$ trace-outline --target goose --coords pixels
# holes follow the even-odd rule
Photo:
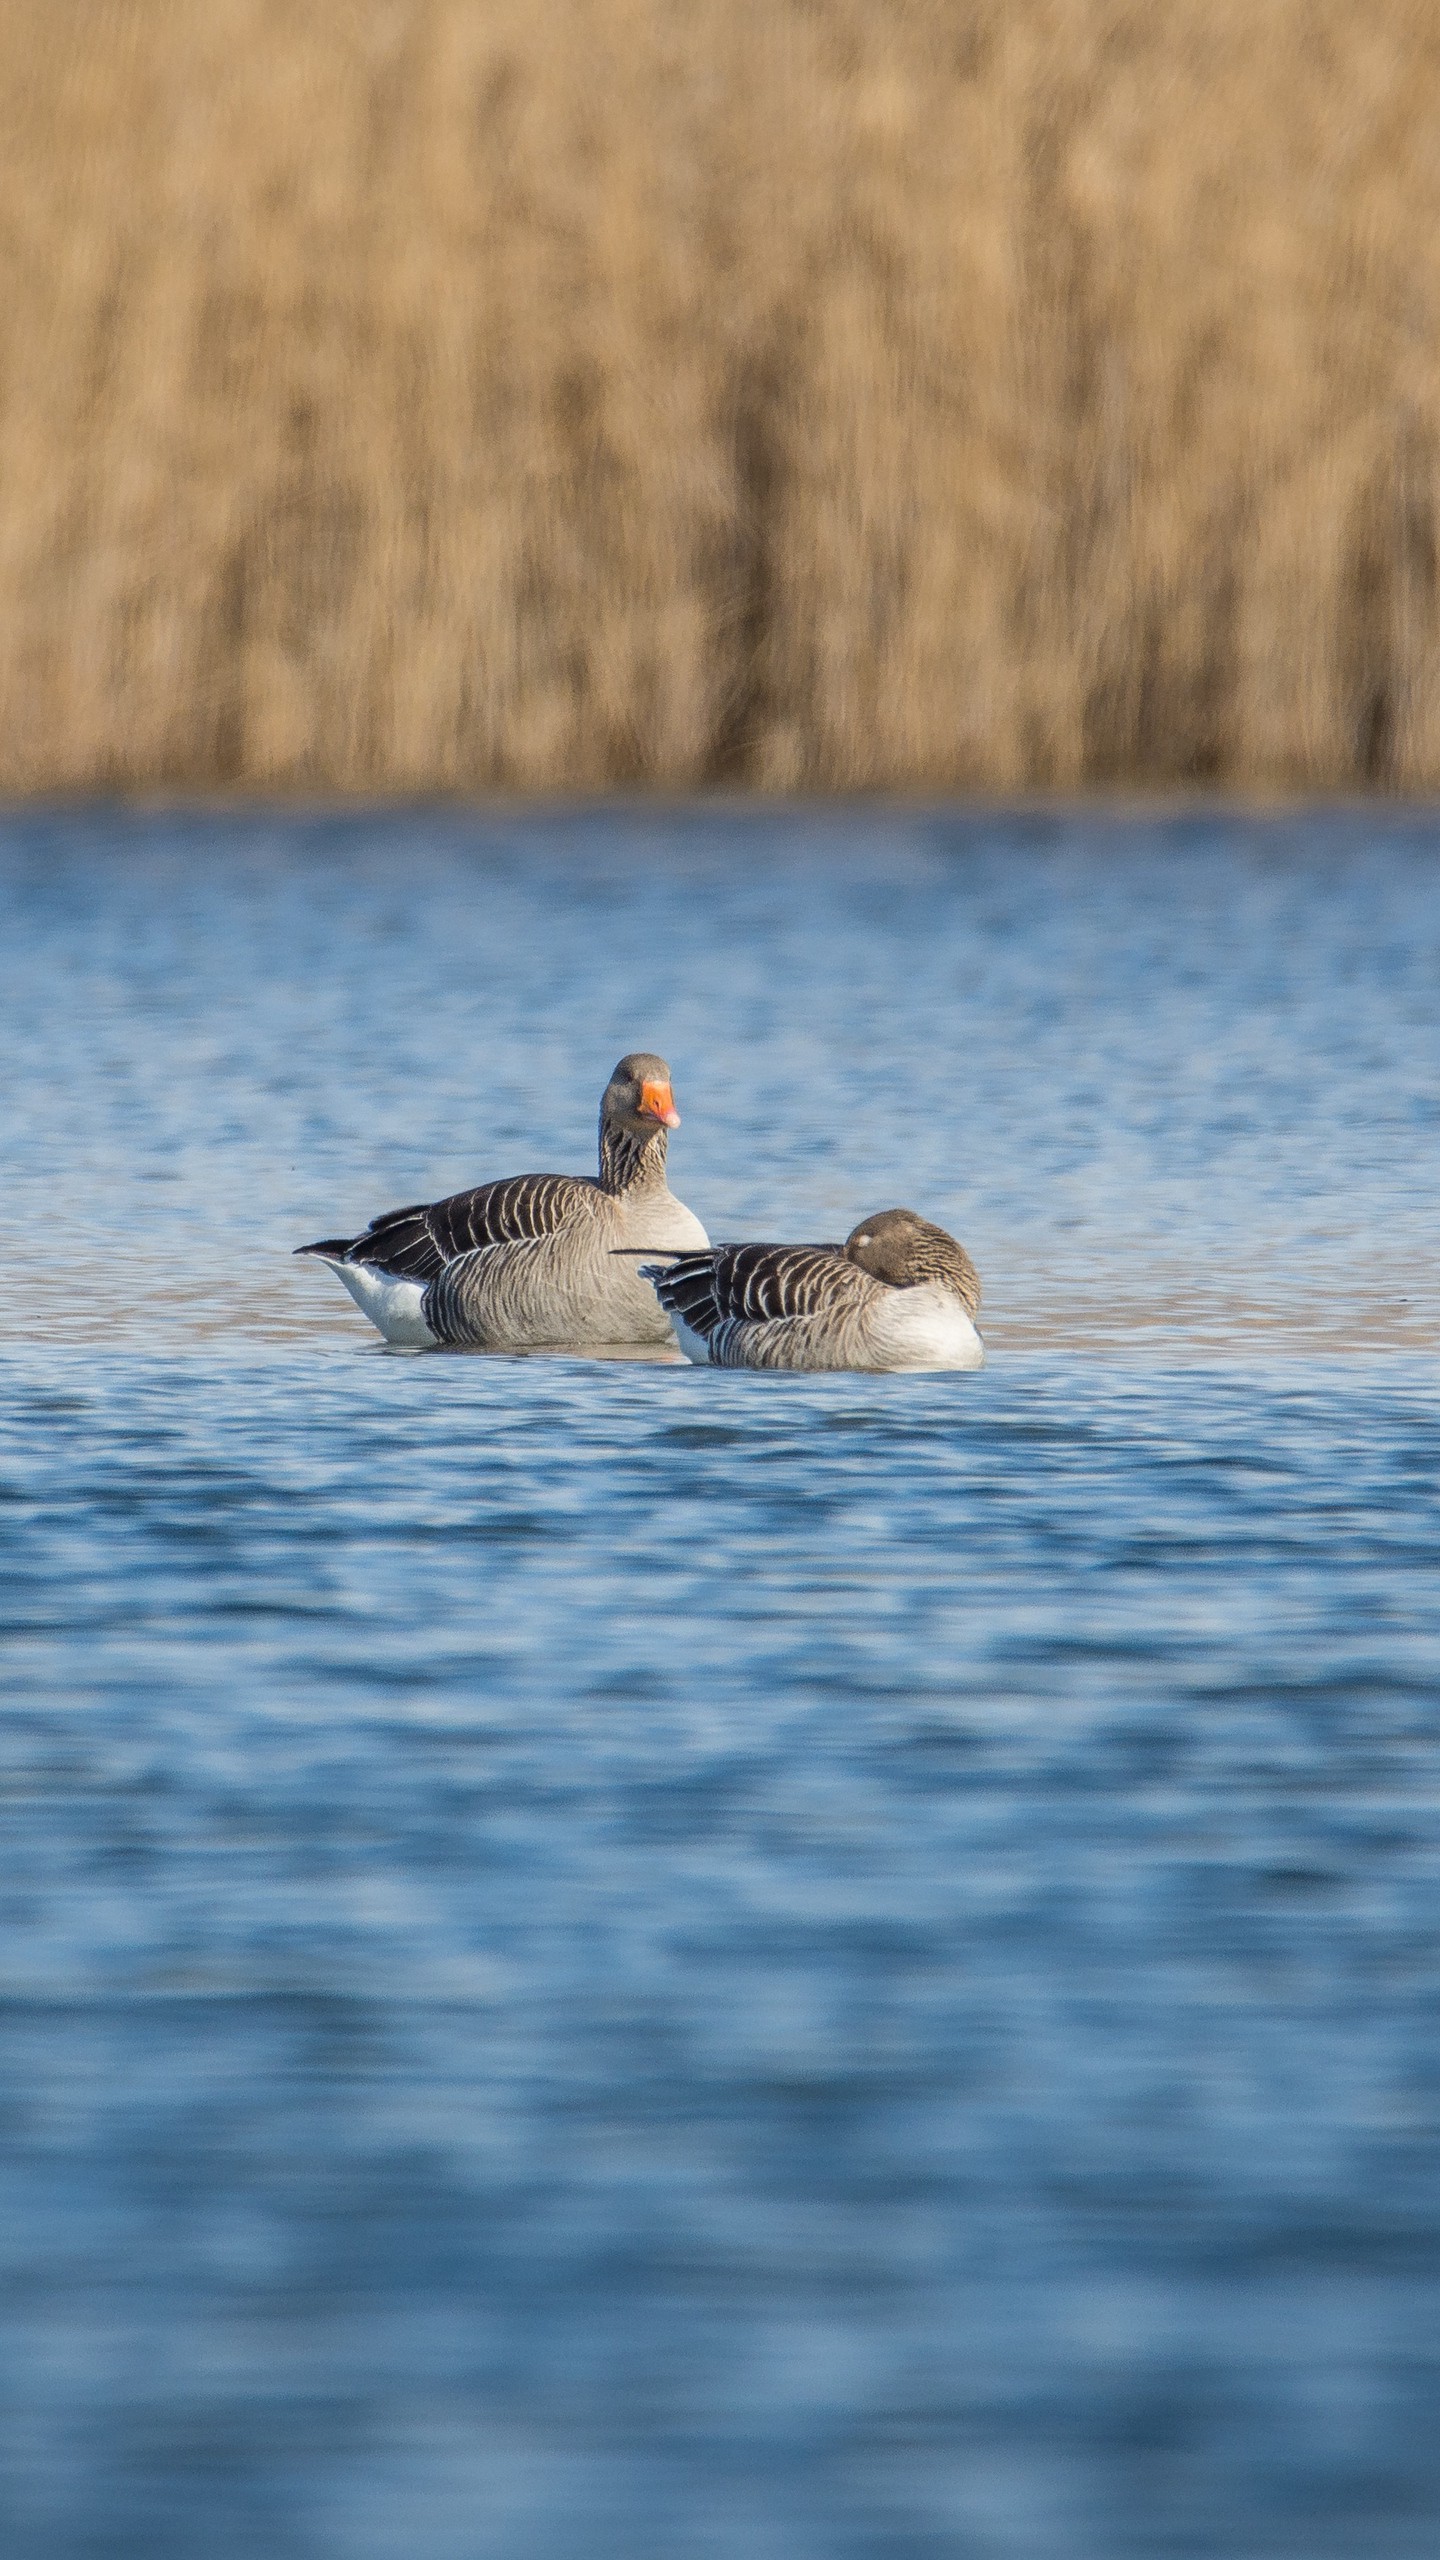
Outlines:
[[[520,1175],[378,1217],[357,1237],[322,1240],[296,1249],[327,1264],[390,1344],[410,1350],[440,1346],[513,1352],[538,1348],[672,1344],[670,1321],[637,1270],[640,1252],[702,1250],[709,1241],[699,1220],[669,1192],[666,1177],[667,1133],[680,1125],[669,1065],[654,1053],[634,1053],[620,1060],[601,1099],[598,1178],[551,1174]]]
[[[864,1218],[842,1245],[744,1243],[641,1264],[691,1361],[719,1366],[814,1371],[969,1370],[984,1365],[984,1346],[975,1324],[981,1293],[976,1269],[961,1246],[944,1230],[902,1207]]]

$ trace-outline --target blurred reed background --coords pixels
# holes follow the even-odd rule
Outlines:
[[[1440,379],[1440,17],[1431,0],[458,0],[4,0],[0,36],[0,790],[252,786],[369,792],[652,785],[1062,787],[1120,780],[1425,789],[1440,783],[1436,514]]]

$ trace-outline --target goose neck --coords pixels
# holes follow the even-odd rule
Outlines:
[[[599,1167],[601,1189],[613,1194],[651,1190],[662,1191],[666,1188],[667,1133],[662,1126],[643,1136],[622,1126],[601,1125]]]

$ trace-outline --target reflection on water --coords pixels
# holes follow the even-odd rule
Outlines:
[[[1440,888],[1429,821],[972,821],[889,816],[13,823],[0,843],[5,1408],[0,1423],[4,1967],[0,2497],[7,2553],[289,2560],[614,2560],[1427,2555],[1440,2502],[1440,1716],[1436,1206]],[[961,1233],[985,1276],[991,1367],[975,1378],[805,1380],[703,1375],[680,1364],[393,1357],[293,1242],[490,1171],[587,1163],[602,1078],[639,1043],[671,1055],[683,1114],[673,1180],[716,1233],[842,1233],[863,1210],[906,1199]]]

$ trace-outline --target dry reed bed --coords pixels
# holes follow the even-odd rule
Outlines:
[[[244,785],[372,791],[742,781],[765,787],[1061,786],[1133,776],[1267,787],[1440,784],[1436,515],[1440,409],[1440,14],[1420,0],[482,0],[6,0],[0,46],[0,789]]]

